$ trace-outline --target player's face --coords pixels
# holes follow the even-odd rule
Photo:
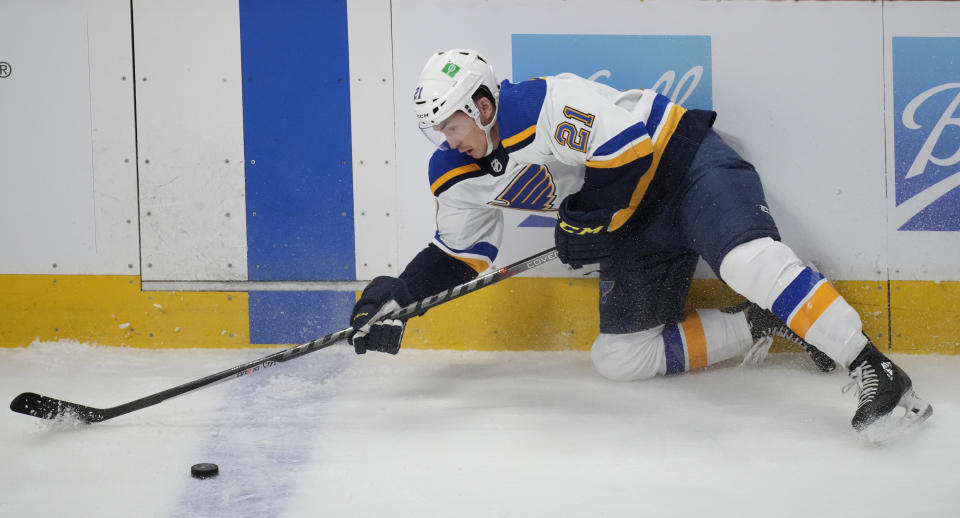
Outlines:
[[[470,116],[461,111],[457,111],[444,121],[433,127],[437,131],[442,133],[450,148],[469,155],[474,158],[481,158],[486,150],[486,137],[483,131]]]

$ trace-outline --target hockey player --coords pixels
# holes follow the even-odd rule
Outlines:
[[[429,184],[437,202],[437,230],[432,242],[411,261],[399,277],[377,277],[365,288],[352,313],[351,324],[357,331],[352,340],[357,353],[373,350],[397,354],[406,322],[380,319],[392,310],[474,278],[493,263],[500,247],[504,210],[556,212],[555,240],[560,260],[574,268],[599,263],[600,331],[590,351],[597,372],[612,380],[637,380],[687,371],[746,354],[762,358],[775,334],[803,346],[822,370],[831,370],[835,362],[847,368],[858,390],[858,405],[851,425],[861,431],[902,405],[907,410],[905,418],[917,424],[931,415],[933,408],[914,393],[909,376],[876,348],[864,334],[859,316],[824,277],[803,263],[781,239],[765,201],[758,173],[712,130],[715,112],[685,109],[652,90],[620,90],[567,73],[515,83],[497,81],[491,66],[473,50],[456,49],[432,55],[420,75],[413,98],[420,130],[438,147],[429,162]],[[749,302],[723,310],[702,309],[684,314],[685,301],[698,258],[702,257],[721,279]]]

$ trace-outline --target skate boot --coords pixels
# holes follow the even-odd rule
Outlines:
[[[790,329],[782,320],[769,310],[765,310],[753,302],[748,301],[737,305],[720,310],[727,313],[744,312],[746,318],[750,327],[751,334],[754,340],[754,345],[747,354],[744,361],[745,364],[756,364],[760,362],[766,357],[774,336],[784,338],[801,347],[807,352],[818,369],[823,372],[829,372],[834,370],[836,366],[835,362],[824,353],[804,340]]]
[[[907,374],[879,351],[868,341],[864,349],[851,364],[849,376],[854,380],[844,388],[844,393],[854,386],[857,388],[858,406],[851,423],[858,432],[862,432],[893,411],[898,406],[903,406],[906,411],[903,417],[893,425],[899,427],[916,425],[924,421],[933,414],[932,406],[913,392],[911,380]]]

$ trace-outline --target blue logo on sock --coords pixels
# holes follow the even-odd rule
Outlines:
[[[615,285],[615,281],[602,281],[599,283],[600,293],[600,303],[607,303],[607,297],[612,291]]]

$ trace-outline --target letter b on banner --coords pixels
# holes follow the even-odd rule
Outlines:
[[[896,219],[904,222],[898,230],[926,231],[960,231],[960,70],[955,63],[960,53],[960,37],[894,37],[892,46],[893,68],[895,180],[897,211],[909,211]]]

